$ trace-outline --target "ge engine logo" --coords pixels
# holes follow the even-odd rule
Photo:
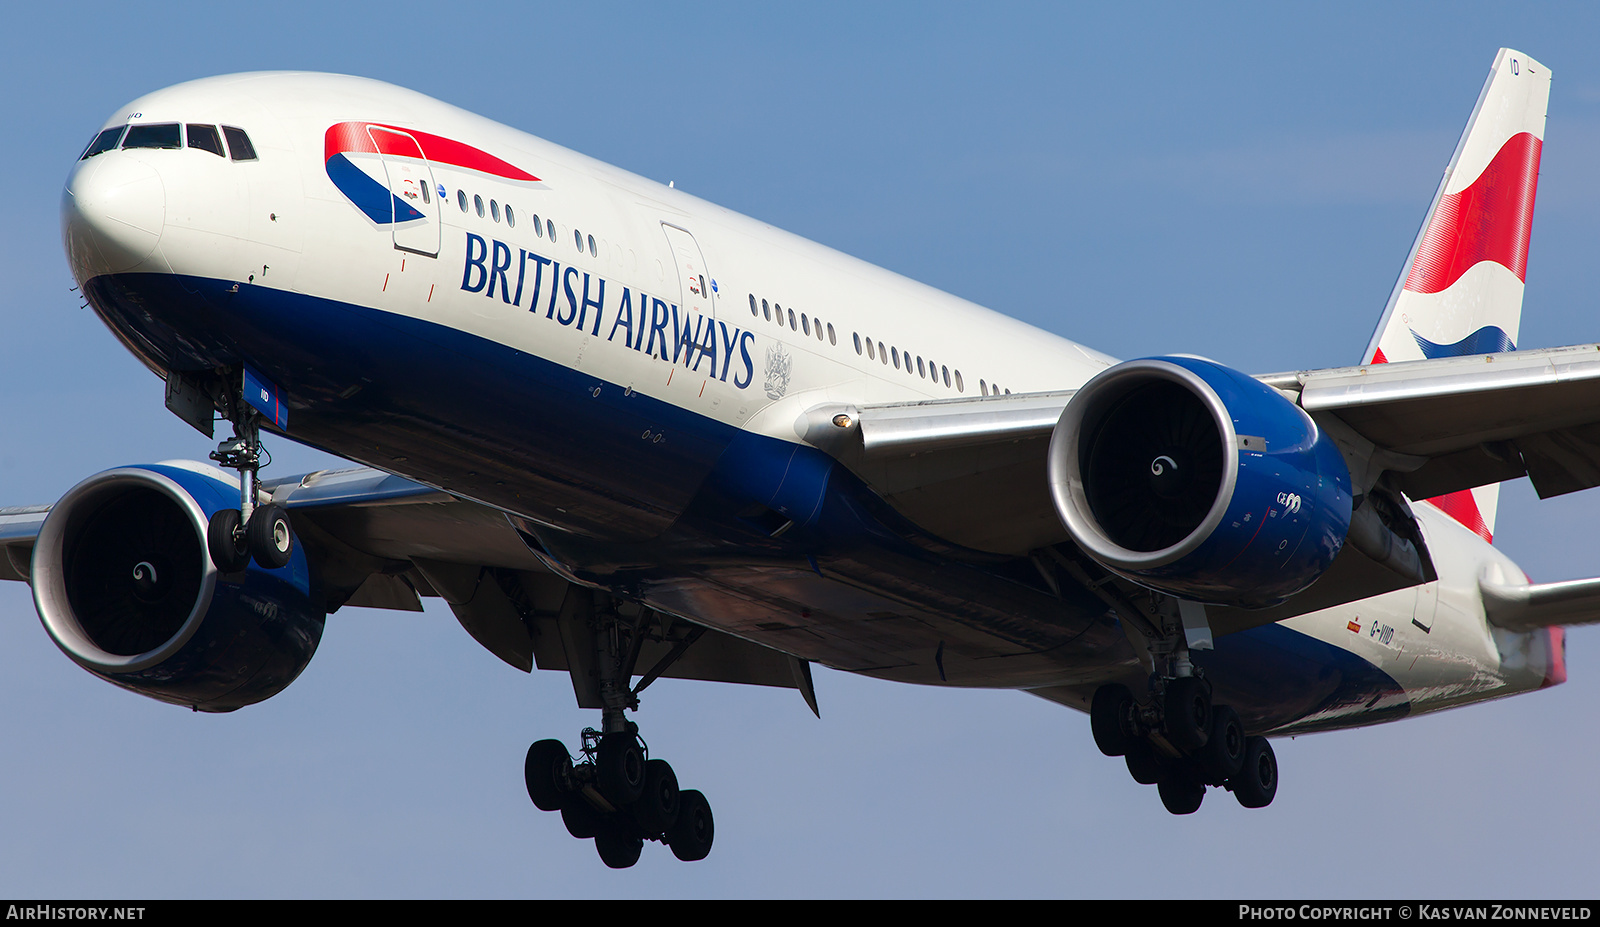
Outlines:
[[[1298,494],[1281,492],[1277,496],[1277,502],[1284,507],[1286,512],[1291,514],[1298,513],[1301,507],[1301,498]]]

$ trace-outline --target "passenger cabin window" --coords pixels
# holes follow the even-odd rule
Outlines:
[[[168,124],[147,124],[130,126],[123,140],[122,148],[178,149],[182,147],[180,125],[176,123]]]
[[[854,346],[857,354],[859,355],[863,353],[862,341],[858,333],[853,333]]]
[[[554,242],[557,236],[555,224],[552,220],[547,220],[546,225],[549,239]]]
[[[597,257],[598,255],[595,238],[591,235],[587,235],[588,250],[592,257]]]
[[[226,158],[221,138],[215,125],[189,124],[186,128],[187,144],[189,148],[207,151],[217,156]]]
[[[457,194],[457,200],[460,210],[465,213],[468,209],[467,197],[464,190],[458,189]]]
[[[757,308],[756,299],[753,294],[749,294],[749,302],[751,310],[753,316],[757,316],[759,314]]]
[[[106,129],[97,134],[80,158],[83,160],[117,147],[123,133],[127,127],[123,125]]]
[[[511,205],[507,204],[504,209],[506,222],[509,227],[515,227],[515,219],[513,210]]]
[[[533,217],[532,223],[537,237],[544,237],[543,225],[540,217],[536,213]]]
[[[249,138],[243,130],[236,127],[223,126],[222,130],[227,142],[232,161],[240,161],[257,160],[257,155]]]

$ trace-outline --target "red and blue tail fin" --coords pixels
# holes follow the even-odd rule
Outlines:
[[[1529,240],[1550,85],[1550,70],[1519,51],[1500,49],[1372,339],[1363,356],[1363,364],[1512,351],[1519,332]],[[1454,493],[1428,500],[1488,540],[1492,540],[1498,497],[1498,484]]]

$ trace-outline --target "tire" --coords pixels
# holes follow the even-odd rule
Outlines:
[[[645,779],[645,761],[643,751],[636,737],[631,734],[618,732],[604,735],[600,743],[596,759],[599,789],[612,804],[619,806],[629,805],[638,800],[643,791]]]
[[[1145,785],[1157,784],[1165,775],[1170,764],[1165,758],[1158,755],[1148,742],[1141,740],[1132,742],[1124,756],[1129,773],[1136,782]]]
[[[256,563],[266,569],[277,569],[287,565],[292,555],[294,542],[288,514],[283,507],[274,503],[268,503],[254,508],[246,527],[246,540],[249,553]]]
[[[1098,688],[1093,697],[1090,713],[1091,729],[1096,745],[1105,756],[1112,757],[1125,755],[1134,738],[1130,736],[1123,723],[1134,703],[1133,695],[1127,687],[1119,684],[1107,684]]]
[[[680,793],[680,805],[678,819],[666,835],[666,840],[675,856],[683,862],[702,860],[709,854],[714,838],[714,821],[709,804],[702,793],[696,790],[687,790]]]
[[[629,868],[636,864],[641,855],[643,842],[642,838],[631,830],[613,825],[606,827],[594,836],[597,851],[605,865],[613,869],[622,869]]]
[[[640,797],[633,806],[634,817],[643,833],[653,837],[662,835],[671,830],[679,815],[681,802],[677,779],[670,765],[665,760],[653,759],[646,762],[644,786]]]
[[[606,829],[608,824],[604,814],[593,807],[581,793],[568,793],[562,800],[560,810],[563,822],[570,835],[579,839],[593,838]]]
[[[1254,736],[1246,739],[1243,767],[1229,785],[1240,804],[1247,808],[1262,808],[1270,804],[1274,799],[1278,784],[1278,768],[1274,752],[1269,742],[1264,737]]]
[[[1206,785],[1191,775],[1176,773],[1165,777],[1158,784],[1159,793],[1164,806],[1171,813],[1175,815],[1191,814],[1198,810],[1204,800]]]
[[[542,811],[560,811],[563,798],[567,793],[566,781],[572,768],[572,761],[563,743],[557,740],[550,739],[537,742],[531,745],[525,758],[525,782],[528,794],[533,804]]]
[[[1202,779],[1208,785],[1221,785],[1238,775],[1244,764],[1246,737],[1241,722],[1236,712],[1229,706],[1221,706],[1214,709],[1211,731],[1206,744],[1195,756]]]
[[[241,522],[240,512],[236,509],[221,509],[214,513],[209,520],[207,531],[207,546],[212,562],[220,573],[234,573],[244,570],[249,562],[249,552],[242,542],[242,533],[238,530]]]
[[[1198,750],[1207,742],[1212,722],[1212,713],[1209,693],[1203,681],[1193,676],[1173,678],[1167,685],[1163,701],[1163,733],[1170,744],[1186,755]]]

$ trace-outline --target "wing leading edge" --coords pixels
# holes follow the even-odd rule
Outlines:
[[[316,565],[327,612],[347,605],[421,612],[421,597],[442,597],[465,629],[484,647],[517,669],[570,671],[584,659],[583,626],[572,619],[571,599],[576,586],[547,568],[502,512],[373,468],[348,468],[263,482],[263,501],[274,501],[291,510],[296,535]],[[685,678],[798,689],[816,711],[809,666],[794,657],[675,616],[642,610],[635,620],[656,628],[639,653],[640,676]],[[0,508],[0,580],[28,581],[34,546],[52,506]],[[230,479],[210,465],[171,460],[167,464]],[[593,700],[593,694],[578,688],[580,707]],[[575,688],[586,674],[574,671]]]

